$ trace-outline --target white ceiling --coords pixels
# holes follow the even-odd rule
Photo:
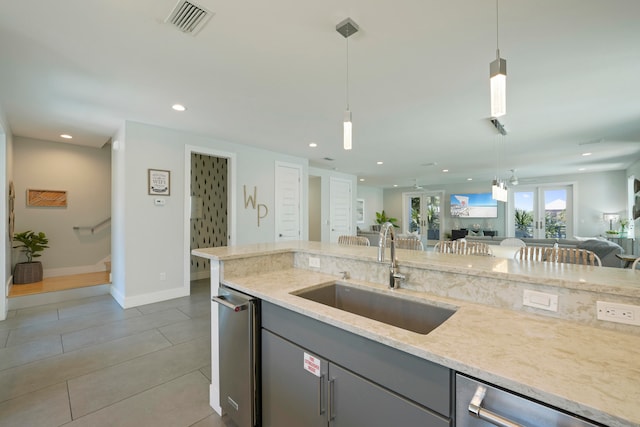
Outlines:
[[[216,13],[198,36],[185,35],[164,22],[176,0],[0,0],[0,110],[6,114],[13,135],[56,141],[62,132],[74,135],[73,143],[100,147],[128,120],[158,125],[309,158],[312,165],[359,175],[369,185],[382,186],[465,182],[468,177],[489,182],[497,172],[506,179],[514,167],[521,178],[551,175],[624,169],[640,156],[640,0],[503,0],[500,4],[500,50],[508,65],[507,116],[501,119],[510,133],[502,142],[489,121],[489,64],[496,56],[496,13],[494,0],[349,0],[193,1]],[[346,41],[334,27],[347,16],[357,22],[362,30],[349,38],[350,104],[353,114],[354,150],[342,151],[342,119],[346,104]],[[189,109],[178,114],[169,107],[179,101]],[[318,148],[308,148],[309,142],[317,142]]]

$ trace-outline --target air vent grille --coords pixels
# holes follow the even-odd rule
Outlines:
[[[175,7],[165,22],[172,24],[181,31],[188,34],[195,35],[202,29],[214,13],[202,7],[185,0],[180,0]]]

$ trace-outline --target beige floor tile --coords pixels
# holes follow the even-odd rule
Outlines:
[[[204,316],[198,317],[159,328],[160,332],[170,341],[175,345],[184,342],[189,341],[196,338],[205,336],[210,337],[210,315],[206,315]]]
[[[69,424],[68,427],[104,427],[108,426],[129,427],[151,426],[156,427],[188,427],[214,413],[208,403],[209,383],[203,375],[196,371],[183,376],[80,418]]]
[[[62,340],[65,352],[71,351],[80,348],[98,344],[138,333],[144,331],[187,320],[190,320],[188,316],[176,309],[170,309],[164,311],[107,323],[78,331],[67,333],[62,335]]]
[[[218,415],[215,413],[211,415],[210,415],[202,420],[201,420],[190,426],[191,427],[226,427],[224,423],[222,422],[222,418]]]
[[[124,310],[120,309],[112,312],[104,312],[99,314],[87,314],[87,315],[33,324],[27,326],[12,330],[7,341],[7,346],[14,345],[27,342],[44,336],[57,334],[58,335],[80,330],[95,326],[102,325],[106,323],[142,315],[137,309],[130,309]]]
[[[73,379],[69,381],[69,390],[72,412],[74,419],[102,408],[168,381],[199,369],[210,362],[210,339],[199,339],[171,347],[104,369]]]
[[[21,426],[45,427],[49,426],[56,427],[71,421],[71,417],[66,383],[62,382],[5,402],[0,404],[0,425],[5,426]]]
[[[7,347],[0,350],[0,371],[6,369],[21,365],[55,355],[62,353],[62,344],[59,334],[45,337],[19,345]]]
[[[157,331],[150,331],[102,344],[47,358],[43,360],[0,371],[0,402],[73,378],[141,356],[169,346],[171,344]]]

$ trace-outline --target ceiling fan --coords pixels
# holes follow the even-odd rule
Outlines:
[[[519,181],[515,173],[516,171],[516,169],[510,169],[510,170],[512,173],[511,177],[509,179],[509,183],[514,186],[517,186],[519,182]]]
[[[422,190],[425,188],[422,186],[417,184],[417,179],[414,179],[415,182],[414,183],[412,187],[415,190]]]

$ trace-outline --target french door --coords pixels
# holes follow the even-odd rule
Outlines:
[[[566,238],[573,235],[573,185],[550,185],[548,186],[525,187],[514,190],[513,236],[520,238],[524,237],[541,238]]]
[[[436,192],[417,192],[403,193],[403,234],[411,233],[419,235],[425,246],[427,245],[427,240],[441,240],[441,230],[444,230],[442,211],[443,208],[444,192],[438,191]]]

